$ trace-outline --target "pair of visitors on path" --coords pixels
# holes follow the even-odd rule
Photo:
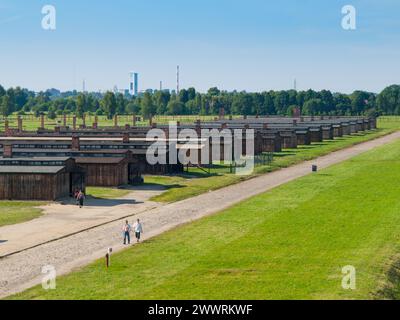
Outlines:
[[[123,244],[126,245],[127,243],[130,244],[130,234],[132,230],[132,228],[127,219],[123,227],[123,237],[124,239]],[[141,235],[143,232],[143,228],[141,223],[139,219],[137,219],[137,221],[133,228],[137,242],[140,242],[141,236]]]

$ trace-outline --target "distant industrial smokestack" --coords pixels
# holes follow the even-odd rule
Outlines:
[[[179,94],[180,90],[180,68],[178,64],[177,69],[177,94]]]

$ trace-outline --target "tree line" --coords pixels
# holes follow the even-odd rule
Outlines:
[[[183,89],[178,93],[166,91],[147,91],[136,97],[119,93],[107,92],[103,94],[97,93],[82,93],[74,91],[62,93],[55,89],[37,93],[18,87],[5,90],[0,84],[0,114],[5,117],[15,113],[21,115],[33,113],[38,117],[42,114],[47,114],[49,118],[55,118],[59,115],[68,114],[74,114],[81,116],[85,113],[104,115],[111,118],[115,115],[134,114],[141,115],[145,118],[157,115],[218,115],[222,107],[226,114],[239,115],[292,115],[293,109],[300,106],[303,115],[400,115],[400,85],[393,85],[386,88],[379,94],[362,91],[356,91],[351,94],[333,93],[328,90],[316,91],[312,90],[302,91],[291,90],[283,91],[268,91],[257,93],[221,91],[217,88],[210,88],[207,93],[199,93],[195,88]]]

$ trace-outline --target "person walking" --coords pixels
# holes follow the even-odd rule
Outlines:
[[[77,188],[74,192],[73,196],[75,200],[75,204],[78,206],[79,205],[78,194],[79,196],[79,191]]]
[[[139,219],[137,219],[137,221],[134,227],[135,235],[138,243],[139,243],[141,238],[141,234],[143,233],[143,228],[141,223]]]
[[[124,241],[123,239],[123,244],[126,245],[127,240],[129,245],[130,243],[130,237],[131,227],[127,219],[122,229],[123,231],[123,235]]]
[[[81,191],[79,191],[78,197],[79,207],[82,208],[84,204],[85,196],[83,192]]]

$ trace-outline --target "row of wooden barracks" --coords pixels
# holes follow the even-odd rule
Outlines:
[[[106,186],[113,187],[137,183],[143,174],[171,174],[183,172],[184,164],[160,164],[150,165],[145,157],[148,149],[155,141],[145,137],[150,129],[159,128],[166,132],[166,148],[158,151],[165,154],[167,160],[170,152],[177,152],[183,148],[188,153],[197,151],[202,162],[211,162],[213,158],[201,159],[201,151],[207,142],[211,151],[212,140],[199,139],[198,141],[187,140],[175,141],[177,146],[175,150],[169,150],[168,126],[151,123],[146,127],[137,127],[135,115],[130,123],[120,128],[117,116],[113,127],[98,127],[96,122],[90,127],[83,125],[76,127],[76,120],[71,128],[67,126],[58,126],[51,130],[45,130],[43,117],[41,128],[34,132],[24,132],[21,117],[18,121],[18,128],[9,128],[6,122],[5,132],[0,132],[0,199],[15,200],[54,200],[71,195],[77,188],[84,191],[86,186]],[[255,133],[254,142],[255,156],[267,152],[280,152],[284,149],[298,148],[297,146],[330,140],[362,131],[376,129],[376,119],[363,117],[297,117],[293,118],[275,117],[244,117],[237,119],[221,116],[213,121],[207,122],[197,121],[192,124],[177,124],[178,131],[185,129],[193,129],[199,132],[203,129],[231,130],[240,129],[253,129]],[[220,160],[224,159],[224,141],[220,140]],[[246,152],[246,140],[244,135],[242,150]]]

